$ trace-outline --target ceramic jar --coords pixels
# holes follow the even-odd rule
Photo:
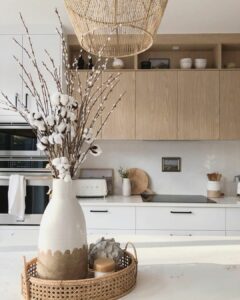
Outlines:
[[[122,195],[127,197],[130,196],[131,196],[131,183],[129,178],[123,178],[122,187]]]
[[[112,65],[112,68],[115,69],[123,69],[124,67],[124,63],[122,59],[118,58],[114,58]]]
[[[82,279],[87,277],[88,267],[88,254],[86,228],[84,215],[81,207],[77,201],[73,182],[66,182],[60,179],[53,179],[52,199],[50,201],[43,215],[40,228],[38,247],[38,254],[37,271],[40,278],[55,280],[67,280]]]

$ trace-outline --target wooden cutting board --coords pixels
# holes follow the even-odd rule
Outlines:
[[[128,176],[131,182],[131,191],[132,195],[138,195],[142,193],[148,189],[149,180],[148,176],[146,172],[140,169],[136,168],[130,168],[132,169],[128,169]]]

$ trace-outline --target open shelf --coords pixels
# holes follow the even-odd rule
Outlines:
[[[159,47],[155,45],[149,50],[143,53],[138,56],[138,68],[141,69],[141,61],[147,61],[150,59],[170,59],[170,69],[180,69],[180,60],[183,58],[192,58],[193,62],[197,58],[203,58],[207,59],[207,68],[210,69],[214,68],[218,68],[217,51],[217,45],[200,45],[197,47],[193,45],[178,45],[176,51],[173,45],[159,46]]]
[[[222,67],[223,69],[228,68],[233,69],[240,68],[240,44],[223,44],[222,47]],[[230,65],[233,64],[235,65],[235,67]]]
[[[170,61],[169,70],[185,70],[180,68],[180,59],[185,58],[192,58],[194,66],[194,58],[203,58],[207,59],[207,66],[205,70],[214,70],[229,69],[229,63],[233,64],[235,70],[240,68],[240,34],[192,34],[190,35],[157,35],[151,48],[143,53],[135,56],[122,58],[124,65],[123,71],[132,70],[151,70],[149,69],[141,69],[141,62],[150,60],[151,59],[167,59]],[[79,57],[81,48],[75,35],[68,36],[68,41],[70,56],[70,63],[72,64],[75,58]],[[88,69],[88,53],[83,50],[82,55],[85,62],[85,69]],[[112,65],[113,59],[110,59],[107,68],[109,70],[113,70]],[[93,62],[94,64],[96,61],[96,57],[92,56]],[[203,69],[194,69],[194,67],[189,70],[197,70],[201,71]]]

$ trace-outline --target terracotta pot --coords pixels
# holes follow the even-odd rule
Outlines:
[[[64,180],[57,179],[53,179],[53,190],[52,197],[44,213],[40,226],[40,230],[38,246],[38,256],[37,271],[40,278],[55,280],[67,280],[82,279],[87,277],[88,265],[88,257],[87,242],[85,218],[81,207],[78,202],[75,196],[75,191],[73,182],[64,182]]]

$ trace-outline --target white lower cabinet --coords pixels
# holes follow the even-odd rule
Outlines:
[[[92,235],[107,236],[111,237],[111,238],[116,236],[117,235],[135,235],[135,230],[118,230],[102,229],[88,229],[87,232],[88,235]]]
[[[189,231],[193,232],[195,231],[202,232],[207,231],[225,231],[225,208],[204,208],[182,207],[136,207],[136,230],[145,230],[176,231]]]
[[[82,206],[84,213],[86,221],[87,229],[88,231],[95,230],[101,230],[102,232],[110,230],[111,231],[116,232],[116,230],[126,231],[135,231],[135,207],[127,207],[105,206],[107,207],[99,206]]]
[[[40,226],[0,226],[0,244],[2,245],[15,246],[29,245],[33,246],[37,246],[38,241],[39,227]]]
[[[230,232],[235,231],[240,231],[240,208],[226,208],[226,231]]]
[[[214,231],[210,230],[206,231],[186,231],[178,230],[180,231],[170,230],[136,230],[136,234],[139,235],[152,235],[167,236],[171,236],[175,237],[177,236],[182,237],[201,236],[225,236],[225,231]]]
[[[227,230],[226,232],[226,236],[240,236],[240,230],[238,231],[231,231]]]

